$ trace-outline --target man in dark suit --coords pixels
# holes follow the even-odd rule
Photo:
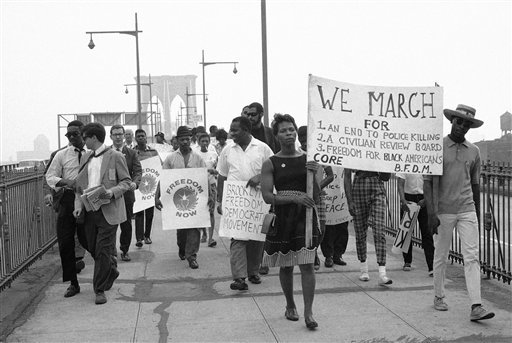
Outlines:
[[[78,219],[83,217],[88,249],[95,261],[93,280],[93,285],[96,296],[95,304],[103,304],[108,302],[104,292],[110,289],[119,275],[116,259],[112,256],[115,250],[115,241],[117,226],[127,219],[123,194],[130,188],[131,180],[124,155],[108,147],[104,143],[106,133],[103,125],[96,123],[89,123],[82,129],[82,135],[89,152],[82,157],[76,183],[75,209],[72,214]],[[102,187],[106,190],[98,195],[99,199],[106,202],[96,210],[92,207],[86,208],[84,202],[81,197],[86,190]]]
[[[125,130],[123,126],[115,124],[110,128],[110,137],[113,142],[113,149],[122,153],[125,157],[127,165],[132,181],[130,185],[130,189],[124,194],[125,205],[127,218],[124,222],[120,224],[121,229],[120,240],[121,260],[127,262],[131,260],[128,251],[131,243],[132,235],[132,225],[133,207],[135,200],[134,190],[138,188],[142,175],[142,168],[136,152],[135,150],[131,149],[124,144]]]

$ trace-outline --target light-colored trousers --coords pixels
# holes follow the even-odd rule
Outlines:
[[[434,258],[434,288],[435,296],[442,298],[445,296],[445,273],[453,235],[453,229],[456,228],[461,241],[461,248],[464,261],[464,268],[466,285],[471,304],[481,304],[481,289],[480,284],[481,280],[479,258],[479,234],[476,212],[466,212],[468,213],[450,214],[442,214],[438,215],[440,222],[438,229],[438,234],[434,235],[434,243],[435,247]]]
[[[232,239],[230,247],[230,262],[233,279],[245,278],[249,276],[258,275],[262,258],[264,242],[249,240],[247,241]]]

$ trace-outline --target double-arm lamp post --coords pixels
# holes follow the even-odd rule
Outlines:
[[[135,13],[135,30],[131,31],[130,30],[126,31],[89,31],[85,33],[90,35],[90,41],[88,45],[89,48],[92,49],[96,46],[95,45],[92,38],[93,34],[124,34],[134,36],[136,41],[136,72],[137,77],[136,81],[137,91],[137,108],[138,128],[140,129],[142,125],[141,122],[141,106],[142,108],[141,101],[140,77],[139,54],[139,46],[138,35],[143,32],[138,30],[138,26],[137,13]]]
[[[205,128],[206,126],[206,112],[207,114],[206,107],[206,100],[205,93],[206,95],[205,86],[205,67],[209,65],[220,64],[232,64],[234,65],[233,72],[235,75],[238,71],[236,67],[238,61],[231,61],[209,62],[205,62],[204,57],[204,50],[202,50],[202,60],[203,61],[199,62],[202,66],[202,77],[203,85],[202,83],[203,91],[203,121]]]

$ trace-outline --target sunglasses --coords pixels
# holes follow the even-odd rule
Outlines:
[[[68,138],[74,137],[78,137],[80,134],[80,132],[76,131],[71,131],[73,132],[69,132],[64,135]]]
[[[467,120],[465,120],[462,118],[457,117],[456,119],[455,117],[455,121],[457,125],[461,125],[465,127],[466,128],[470,128],[472,124],[472,122]]]

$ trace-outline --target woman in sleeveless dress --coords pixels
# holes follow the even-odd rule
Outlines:
[[[301,273],[302,286],[304,302],[304,315],[307,328],[313,329],[318,326],[312,315],[312,306],[315,288],[315,276],[313,266],[319,241],[319,231],[318,218],[315,210],[313,218],[313,242],[311,246],[305,245],[306,208],[315,208],[315,201],[306,194],[307,169],[316,171],[320,166],[314,162],[306,162],[306,155],[296,150],[295,145],[297,133],[297,127],[293,118],[287,114],[276,114],[272,126],[273,132],[281,145],[281,150],[269,159],[265,161],[262,167],[261,189],[264,201],[273,205],[276,216],[275,225],[277,233],[272,236],[267,235],[264,247],[264,254],[262,265],[272,267],[279,266],[280,270],[279,274],[281,286],[286,299],[286,305],[285,318],[296,322],[299,318],[293,296],[293,270],[295,265],[299,266]],[[277,194],[272,193],[275,186]]]

